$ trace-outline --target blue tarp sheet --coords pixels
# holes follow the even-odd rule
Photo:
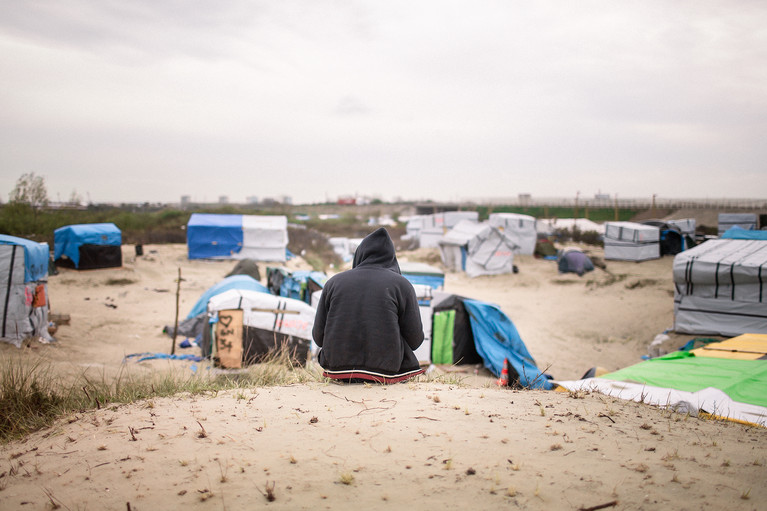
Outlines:
[[[54,260],[58,260],[64,254],[74,263],[75,267],[79,267],[79,248],[83,245],[92,245],[121,246],[121,231],[114,223],[96,223],[94,224],[78,224],[66,226],[59,228],[54,231]]]
[[[39,243],[26,239],[8,235],[0,235],[0,244],[21,246],[24,250],[25,273],[24,282],[32,282],[46,279],[48,274],[49,251],[49,247],[47,243]]]
[[[188,255],[189,259],[228,257],[242,250],[244,240],[242,215],[230,214],[211,214],[193,213],[190,218],[187,225],[187,235]]]
[[[548,377],[539,370],[512,322],[496,305],[476,300],[465,299],[463,304],[470,316],[470,321],[476,349],[484,361],[484,366],[497,376],[501,374],[504,364],[504,359],[508,359],[510,364],[519,375],[519,384],[526,387],[550,390],[553,386]]]
[[[721,236],[722,239],[733,239],[756,240],[767,240],[767,231],[745,229],[738,226],[734,226],[725,231]]]
[[[244,275],[234,275],[225,278],[205,291],[194,305],[187,318],[192,318],[197,316],[206,312],[208,302],[212,297],[231,289],[251,290],[259,292],[263,292],[269,294],[268,288],[250,276]]]

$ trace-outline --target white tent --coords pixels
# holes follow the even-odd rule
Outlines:
[[[513,252],[519,247],[498,229],[485,222],[479,223],[468,220],[460,222],[443,236],[438,243],[443,264],[449,269],[465,271],[469,277],[509,273],[513,272]]]
[[[607,222],[605,226],[604,243],[604,251],[605,259],[614,260],[641,261],[660,258],[660,231],[659,227],[630,222]]]
[[[585,218],[558,218],[556,219],[539,219],[536,224],[536,228],[539,233],[552,234],[559,230],[571,230],[576,229],[581,232],[596,232],[603,235],[605,231],[605,226]]]
[[[713,239],[674,256],[673,275],[675,287],[675,327],[676,332],[705,335],[735,336],[746,333],[756,333],[767,334],[767,291],[765,284],[767,280],[767,241],[759,240]]]
[[[754,213],[720,213],[718,216],[718,235],[720,236],[725,232],[732,227],[737,226],[747,230],[754,230],[758,229],[758,216]]]
[[[408,239],[414,240],[417,247],[438,247],[440,239],[444,236],[447,231],[452,228],[461,221],[468,220],[478,221],[479,216],[477,211],[450,211],[426,215],[422,215],[411,217],[406,226],[407,234]]]
[[[666,220],[667,224],[680,230],[683,235],[689,236],[694,239],[696,231],[696,218],[687,218],[685,219],[678,219]]]
[[[490,225],[497,228],[518,246],[517,253],[521,254],[532,255],[534,252],[537,239],[536,219],[532,216],[512,213],[493,213],[489,215],[488,221]]]

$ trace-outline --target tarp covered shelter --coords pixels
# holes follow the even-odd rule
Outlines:
[[[641,224],[656,227],[660,230],[659,247],[661,256],[666,255],[674,255],[694,246],[694,238],[684,234],[678,227],[662,221],[651,221],[642,222]]]
[[[537,238],[537,222],[534,216],[514,213],[493,213],[488,216],[488,221],[490,225],[499,229],[509,239],[518,246],[515,253],[527,255],[533,255],[535,249]]]
[[[47,286],[48,266],[50,254],[48,244],[7,235],[0,235],[0,340],[20,347],[24,339],[34,337],[41,338],[46,341],[53,340],[48,333],[48,313],[49,307]]]
[[[210,287],[200,296],[191,309],[186,318],[191,318],[203,313],[206,311],[208,302],[211,298],[226,291],[233,289],[242,290],[250,290],[265,293],[269,293],[267,287],[248,275],[232,275],[223,279]]]
[[[734,336],[746,333],[767,334],[767,242],[763,240],[712,239],[675,256],[673,264],[675,332],[708,335]]]
[[[286,261],[288,240],[287,225],[287,217],[279,215],[271,216],[224,214],[209,214],[195,213],[190,216],[187,226],[188,259],[252,259],[258,261]]]
[[[208,303],[207,311],[211,327],[203,330],[201,348],[203,357],[220,358],[222,346],[217,340],[216,324],[220,322],[223,311],[241,310],[242,340],[241,366],[261,361],[270,354],[283,348],[287,350],[294,362],[305,365],[311,356],[312,332],[315,310],[303,301],[253,291],[233,289],[212,297]]]
[[[114,223],[95,223],[93,224],[78,224],[61,227],[54,231],[54,262],[65,265],[70,264],[79,269],[96,269],[122,266],[122,238],[120,229]]]
[[[272,294],[279,296],[300,300],[311,305],[312,294],[317,291],[323,289],[325,284],[329,277],[323,272],[306,270],[299,270],[291,271],[283,267],[267,267],[267,287]]]
[[[658,227],[631,222],[607,222],[605,226],[604,243],[604,259],[611,260],[641,261],[660,258],[660,231]]]
[[[230,290],[247,290],[269,294],[267,287],[248,275],[233,275],[225,278],[210,287],[203,292],[192,307],[185,319],[180,322],[178,326],[178,334],[187,337],[198,339],[201,337],[204,326],[207,322],[206,313],[209,300],[215,296]],[[173,336],[174,326],[166,326],[165,331],[169,336]]]
[[[443,236],[439,242],[440,253],[443,264],[449,269],[459,271],[465,271],[469,277],[476,277],[482,275],[492,275],[509,273],[513,272],[513,252],[518,246],[502,232],[487,222],[478,223],[469,220],[465,220],[460,222]]]
[[[547,389],[553,388],[549,378],[539,370],[513,323],[498,306],[490,303],[448,294],[437,294],[433,302],[432,361],[436,364],[469,364],[482,363],[494,376],[500,376],[506,359],[510,367],[509,381],[523,387]]]
[[[754,230],[758,229],[758,215],[755,213],[719,213],[718,218],[718,235],[720,236],[729,229],[734,226],[737,226],[743,229],[750,230]]]
[[[764,390],[767,386],[767,335],[746,334],[720,343],[711,343],[689,352],[679,351],[645,361],[599,377],[574,381],[556,382],[561,386],[571,391],[580,390],[596,391],[620,398],[673,409],[680,412],[695,415],[702,412],[721,418],[767,426],[767,394]]]

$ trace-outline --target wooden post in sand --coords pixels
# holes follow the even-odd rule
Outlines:
[[[176,296],[175,321],[174,329],[172,338],[172,342],[171,355],[175,355],[176,339],[179,321],[178,319],[179,315],[180,284],[182,280],[181,275],[181,269],[179,266],[178,271],[177,287]]]

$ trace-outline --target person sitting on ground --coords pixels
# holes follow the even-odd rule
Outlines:
[[[321,348],[317,357],[325,377],[352,382],[371,381],[382,383],[398,383],[424,372],[413,352],[423,343],[424,336],[418,303],[414,287],[400,272],[393,243],[386,229],[380,228],[364,238],[355,252],[352,269],[333,276],[325,284],[318,304],[313,329],[314,342]]]

